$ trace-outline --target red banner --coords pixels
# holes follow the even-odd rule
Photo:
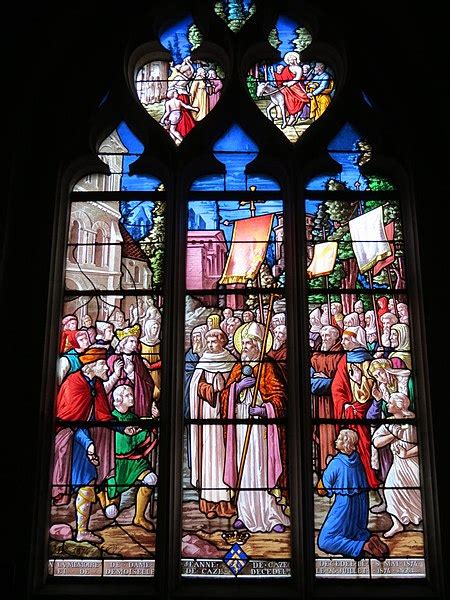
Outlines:
[[[235,221],[231,247],[223,273],[219,283],[224,284],[244,283],[255,278],[265,257],[273,220],[273,214],[264,215]]]
[[[395,261],[395,247],[393,242],[395,225],[394,220],[384,227],[387,240],[389,241],[390,251],[391,249],[391,255],[384,259],[376,263],[373,269],[373,276],[375,276],[384,268],[390,264]]]

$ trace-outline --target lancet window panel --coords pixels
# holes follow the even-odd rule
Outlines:
[[[291,576],[291,543],[287,448],[287,343],[283,206],[278,183],[263,175],[247,177],[245,165],[257,156],[258,148],[240,127],[234,125],[214,144],[214,154],[225,166],[225,174],[219,178],[213,175],[195,180],[191,188],[187,219],[186,274],[184,423],[182,575],[186,577],[207,575],[213,572],[220,577]]]
[[[414,350],[411,341],[410,303],[407,284],[402,218],[397,191],[389,178],[363,173],[360,167],[370,160],[372,153],[370,143],[348,124],[329,145],[330,155],[343,166],[340,174],[316,178],[309,182],[305,204],[306,255],[308,284],[311,410],[313,419],[312,446],[314,490],[316,573],[317,578],[367,578],[426,577],[427,567],[425,552],[419,440],[417,431]]]
[[[53,577],[153,577],[155,570],[155,544],[157,524],[161,382],[161,330],[164,312],[162,288],[164,275],[165,199],[162,183],[152,176],[132,176],[129,167],[142,152],[143,145],[122,122],[99,146],[99,158],[109,166],[110,175],[92,174],[80,180],[73,188],[68,219],[68,242],[64,276],[65,288],[57,362],[48,557],[49,574]]]

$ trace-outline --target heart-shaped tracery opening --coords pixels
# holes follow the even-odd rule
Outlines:
[[[326,110],[332,101],[335,91],[335,81],[332,69],[324,62],[317,60],[302,61],[302,53],[312,40],[308,30],[285,16],[280,16],[274,28],[270,33],[268,39],[271,45],[280,52],[281,60],[273,63],[263,61],[254,65],[247,75],[247,86],[250,94],[258,107],[286,136],[294,144],[301,136]]]
[[[224,74],[222,67],[216,61],[204,59],[196,60],[190,55],[202,43],[202,36],[191,17],[187,17],[164,31],[160,38],[160,42],[171,54],[172,60],[157,58],[150,59],[136,72],[135,83],[138,98],[150,116],[158,122],[167,132],[176,145],[180,144],[193,128],[211,112],[219,100],[223,88]]]

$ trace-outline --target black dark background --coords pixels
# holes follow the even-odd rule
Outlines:
[[[37,468],[43,362],[48,298],[55,199],[61,162],[89,153],[90,126],[96,108],[120,68],[122,53],[132,31],[141,23],[148,10],[157,7],[158,2],[129,2],[119,4],[81,1],[71,3],[13,3],[3,17],[2,38],[2,95],[4,102],[2,130],[6,156],[0,213],[2,218],[1,327],[3,343],[3,379],[8,385],[2,396],[3,435],[2,454],[4,459],[0,535],[3,557],[1,566],[0,587],[8,599],[25,597],[35,495],[34,474]],[[326,16],[327,25],[323,30],[342,39],[352,66],[352,74],[383,114],[386,130],[392,134],[392,147],[410,161],[416,207],[421,279],[431,404],[444,571],[448,572],[449,508],[448,462],[449,442],[448,291],[448,204],[450,199],[449,109],[448,20],[444,13],[444,3],[427,2],[418,4],[400,1],[332,2],[321,0],[312,4]],[[447,597],[445,587],[438,597]]]

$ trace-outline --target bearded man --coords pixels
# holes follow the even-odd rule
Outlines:
[[[111,373],[114,371],[116,362],[120,360],[123,366],[120,370],[120,376],[117,385],[129,385],[133,388],[135,401],[135,405],[134,412],[140,417],[151,417],[155,402],[154,394],[155,384],[153,379],[150,373],[153,367],[140,353],[141,347],[139,340],[141,332],[141,327],[137,324],[132,327],[129,327],[122,330],[117,330],[115,334],[119,341],[115,349],[115,353],[108,358],[107,363]],[[109,395],[110,408],[113,407],[112,391]],[[153,365],[158,367],[158,362]]]
[[[313,396],[313,417],[321,419],[331,419],[335,418],[333,402],[331,396],[331,382],[336,372],[337,366],[344,352],[340,343],[340,331],[337,327],[330,325],[321,326],[319,333],[321,340],[320,352],[314,352],[311,357],[311,392]],[[329,457],[336,454],[335,446],[336,428],[334,424],[321,424],[317,428],[315,435],[318,446],[318,466],[321,472],[326,468]]]
[[[284,382],[287,386],[288,375],[287,374],[287,329],[286,325],[280,324],[273,329],[273,344],[271,350],[267,353],[279,366],[284,378]]]
[[[237,518],[232,526],[236,529],[247,529],[253,532],[283,532],[290,522],[287,491],[286,440],[285,429],[271,420],[286,417],[287,400],[283,374],[272,358],[263,356],[262,346],[265,337],[267,341],[266,349],[270,348],[271,336],[264,335],[264,326],[256,321],[242,325],[236,332],[234,338],[235,347],[240,354],[240,361],[234,365],[221,396],[221,415],[230,421],[225,427],[226,449],[224,480],[236,493]],[[244,423],[235,423],[236,419],[244,419]]]

